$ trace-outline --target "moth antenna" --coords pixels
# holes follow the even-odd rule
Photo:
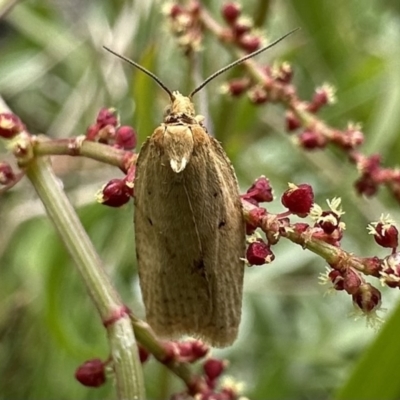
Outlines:
[[[284,35],[273,42],[247,55],[231,63],[217,71],[210,76],[204,81],[196,88],[190,93],[189,98],[191,98],[205,86],[211,81],[228,70],[241,63],[249,59],[254,57],[270,48],[274,46],[287,37],[295,32],[301,28],[296,28],[289,32]]]
[[[103,46],[103,48],[112,54],[132,65],[152,78],[163,90],[167,92],[171,100],[172,101],[173,101],[175,97],[169,88],[153,73],[134,61],[125,57],[125,56],[119,54],[109,48],[105,46]]]

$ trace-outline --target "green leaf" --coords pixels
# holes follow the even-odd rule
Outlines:
[[[135,116],[135,121],[134,125],[137,129],[137,131],[142,142],[149,136],[152,134],[155,128],[154,113],[155,108],[154,105],[158,93],[160,89],[156,83],[147,75],[140,71],[135,71],[134,78],[132,82],[132,91],[136,106],[134,114]],[[154,70],[155,50],[154,46],[149,46],[144,53],[143,57],[138,61],[140,65],[151,71]],[[160,123],[161,121],[161,115],[160,117]]]
[[[399,399],[400,389],[400,380],[393,374],[398,371],[399,367],[400,342],[398,337],[400,330],[400,305],[396,310],[384,326],[376,339],[366,351],[356,365],[348,380],[336,395],[335,400],[392,400]]]

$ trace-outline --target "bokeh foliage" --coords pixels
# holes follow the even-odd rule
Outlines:
[[[186,93],[193,87],[189,64],[168,33],[161,11],[163,1],[42,1],[26,0],[15,5],[0,21],[0,93],[31,131],[61,137],[83,134],[101,106],[118,107],[123,122],[135,125],[141,143],[161,121],[167,97],[149,78],[102,51],[101,46],[106,44],[132,58],[153,71],[170,87]],[[318,286],[317,277],[324,269],[324,262],[314,255],[284,241],[276,247],[276,260],[270,265],[246,270],[244,313],[240,336],[234,346],[214,353],[230,360],[229,374],[246,383],[246,395],[252,399],[328,399],[347,382],[340,399],[394,399],[400,396],[400,387],[393,375],[399,365],[396,314],[379,337],[361,321],[354,322],[348,315],[352,309],[350,298],[342,294],[323,297],[325,289]],[[73,378],[75,367],[88,358],[108,356],[105,333],[75,269],[29,184],[24,181],[0,199],[0,399],[105,399],[114,397],[112,384],[93,391],[82,387]],[[365,152],[380,152],[387,166],[396,166],[400,152],[400,96],[399,7],[396,2],[295,0],[285,1],[252,0],[243,2],[245,12],[254,16],[271,40],[299,25],[302,30],[271,51],[259,57],[257,61],[289,60],[295,72],[295,84],[303,98],[309,98],[316,86],[328,80],[338,88],[338,103],[320,114],[333,126],[343,128],[349,120],[362,122],[366,137]],[[342,196],[347,228],[344,244],[347,250],[364,256],[383,255],[365,229],[368,222],[387,212],[400,221],[398,205],[383,189],[375,199],[364,200],[355,195],[352,186],[357,174],[339,152],[331,150],[307,154],[295,147],[284,131],[284,110],[278,105],[253,107],[247,99],[231,100],[218,93],[223,77],[205,89],[208,106],[208,124],[222,142],[234,165],[243,191],[261,174],[268,176],[278,197],[288,182],[313,184],[318,202],[323,205],[327,197]],[[58,157],[52,161],[90,236],[104,260],[109,274],[128,305],[139,315],[143,315],[135,264],[132,206],[112,210],[94,203],[94,192],[110,179],[120,175],[119,171],[87,160]],[[151,360],[144,369],[150,399],[165,399],[182,385],[164,367]],[[201,56],[204,77],[232,60],[232,53],[208,33]],[[394,310],[398,298],[397,292],[384,290],[384,307]],[[370,343],[374,345],[359,365],[358,375],[348,383],[352,371]],[[202,1],[218,19],[221,1]],[[244,71],[239,67],[224,77],[239,75]],[[10,2],[2,0],[0,4],[0,15]],[[279,212],[279,200],[270,209]],[[392,349],[381,353],[380,348]]]

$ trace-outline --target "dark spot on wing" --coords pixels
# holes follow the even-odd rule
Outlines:
[[[193,264],[194,268],[194,272],[204,278],[206,278],[206,274],[205,267],[203,259],[198,259],[200,260],[195,260]]]
[[[203,259],[199,259],[201,260],[195,260],[194,263],[194,268],[197,270],[203,270],[205,266],[204,267],[204,263]]]
[[[147,218],[147,219],[151,226],[152,225],[153,227],[153,223],[151,219],[149,218]]]
[[[224,227],[226,223],[223,219],[221,222],[220,220],[218,227],[219,229],[223,227],[223,225]]]

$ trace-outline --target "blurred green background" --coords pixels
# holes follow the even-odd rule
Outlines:
[[[12,1],[0,0],[0,94],[33,133],[44,133],[53,137],[65,137],[83,134],[101,106],[114,106],[120,111],[122,122],[136,127],[141,143],[161,121],[168,98],[153,81],[101,49],[103,43],[128,56],[153,71],[171,88],[187,93],[193,86],[188,62],[168,32],[161,10],[163,1],[21,1],[5,14]],[[350,298],[342,293],[323,297],[327,287],[318,286],[318,275],[326,268],[322,259],[282,240],[275,248],[276,260],[270,265],[246,270],[244,310],[239,339],[232,347],[214,353],[230,360],[229,374],[246,384],[245,395],[251,399],[330,399],[344,385],[340,399],[400,399],[400,381],[395,374],[400,368],[399,317],[397,312],[381,334],[367,328],[364,320],[355,321],[347,316],[352,310]],[[86,389],[73,379],[75,368],[87,358],[108,357],[105,332],[73,264],[46,217],[43,209],[29,183],[25,180],[0,198],[0,399],[115,399],[112,383],[98,389]],[[295,71],[294,82],[302,98],[309,100],[316,86],[328,81],[337,87],[338,103],[319,114],[332,126],[344,128],[348,121],[361,122],[366,136],[365,153],[380,152],[387,166],[397,166],[400,152],[400,2],[388,1],[252,0],[243,3],[244,13],[255,15],[271,40],[296,27],[302,27],[300,31],[257,59],[260,63],[288,60]],[[347,230],[342,244],[345,249],[363,256],[386,255],[367,233],[365,226],[385,212],[399,220],[399,206],[384,189],[376,198],[367,200],[357,197],[351,187],[358,174],[340,153],[331,149],[321,152],[305,153],[296,148],[284,131],[284,111],[280,105],[252,106],[247,99],[231,100],[219,94],[219,87],[225,79],[243,73],[240,66],[204,89],[208,105],[207,124],[223,144],[234,165],[243,191],[262,173],[270,178],[278,199],[268,207],[273,212],[281,212],[279,196],[289,182],[313,184],[318,204],[325,205],[325,199],[340,196],[343,201]],[[95,203],[94,194],[109,179],[121,176],[119,170],[84,159],[59,157],[53,159],[54,167],[105,263],[112,280],[128,305],[139,315],[143,315],[135,263],[132,205],[115,210]],[[164,399],[184,386],[153,359],[144,368],[149,399]],[[206,76],[233,60],[233,53],[207,33],[201,58],[203,66],[202,74]],[[387,320],[398,303],[398,292],[382,289]],[[202,2],[220,22],[221,1]],[[2,159],[11,160],[2,146]],[[348,381],[355,367],[359,373]]]

